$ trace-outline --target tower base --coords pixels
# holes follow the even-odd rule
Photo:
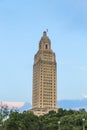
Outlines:
[[[43,115],[49,113],[49,111],[53,111],[57,112],[58,110],[58,108],[53,108],[55,109],[49,108],[34,108],[30,110],[32,112],[36,115],[38,116]]]

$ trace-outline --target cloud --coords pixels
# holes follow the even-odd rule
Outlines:
[[[10,108],[14,108],[12,107],[17,108],[18,108],[22,106],[23,106],[24,102],[1,102],[2,105],[6,105]]]
[[[81,97],[85,99],[87,99],[87,94],[81,94]]]

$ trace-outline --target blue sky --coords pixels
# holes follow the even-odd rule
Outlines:
[[[59,100],[64,99],[80,99],[87,96],[87,91],[87,0],[36,0],[38,1],[32,0],[0,0],[0,101],[21,101],[25,102],[28,101],[32,102],[32,80],[34,56],[38,49],[38,44],[44,30],[48,29],[48,35],[51,40],[51,45],[53,50],[56,54],[57,66],[57,97]]]

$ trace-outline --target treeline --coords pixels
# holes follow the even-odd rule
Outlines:
[[[85,128],[85,130],[87,130],[87,113],[84,109],[78,110],[80,111],[73,110],[69,110],[59,109],[57,113],[54,111],[50,111],[49,113],[42,116],[39,116],[39,117],[28,111],[23,111],[25,112],[21,113],[17,111],[11,111],[9,114],[9,118],[4,121],[3,122],[3,130],[81,130]]]

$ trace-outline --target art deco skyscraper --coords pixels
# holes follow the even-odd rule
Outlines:
[[[39,49],[34,58],[33,73],[33,88],[32,105],[32,110],[33,110],[35,114],[39,115],[49,112],[51,110],[56,110],[54,111],[58,110],[56,108],[57,95],[56,80],[57,79],[56,76],[57,75],[56,72],[57,72],[56,67],[57,66],[56,63],[55,53],[52,51],[51,46],[51,42],[46,33],[47,32],[43,32],[43,35],[39,43]]]

